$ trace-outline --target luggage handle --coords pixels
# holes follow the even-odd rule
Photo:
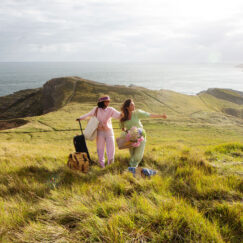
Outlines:
[[[80,119],[79,121],[78,119],[80,128],[81,132],[82,136],[83,135],[83,131],[81,123]]]

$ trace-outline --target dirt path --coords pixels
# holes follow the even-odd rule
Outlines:
[[[76,92],[77,82],[76,80],[73,86],[73,90],[72,93],[65,103],[64,106],[71,102]]]

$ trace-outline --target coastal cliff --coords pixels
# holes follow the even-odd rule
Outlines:
[[[92,81],[77,77],[62,77],[49,80],[41,88],[35,89],[22,90],[10,95],[0,97],[0,120],[12,119],[42,115],[59,109],[70,103],[81,103],[79,104],[91,103],[95,104],[99,96],[107,93],[115,103],[121,103],[128,97],[133,99],[137,104],[145,107],[154,112],[159,112],[167,110],[175,114],[183,113],[184,114],[189,114],[201,111],[217,111],[229,115],[243,119],[243,92],[227,89],[222,89],[214,88],[203,91],[194,96],[182,94],[167,90],[160,90],[156,91],[136,86],[108,85]]]

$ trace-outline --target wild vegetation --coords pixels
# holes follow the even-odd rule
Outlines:
[[[72,140],[73,136],[80,133],[76,118],[90,109],[95,103],[96,97],[104,91],[112,96],[114,91],[113,105],[118,109],[126,94],[127,87],[102,90],[99,84],[92,83],[92,90],[88,83],[77,83],[84,88],[77,88],[75,94],[69,92],[68,99],[54,111],[38,116],[26,117],[24,125],[14,128],[0,131],[0,238],[2,242],[241,242],[243,231],[242,201],[243,187],[242,177],[243,151],[243,126],[241,118],[223,113],[221,109],[227,107],[242,109],[242,105],[214,97],[209,94],[201,94],[197,96],[188,96],[169,91],[150,91],[140,88],[130,88],[129,96],[134,97],[138,108],[156,112],[166,112],[169,120],[153,119],[143,120],[148,139],[142,166],[156,170],[158,174],[150,179],[137,178],[127,171],[129,156],[127,151],[117,151],[115,163],[102,169],[95,163],[87,175],[69,170],[66,165],[68,154],[74,151]],[[93,160],[97,163],[97,156],[94,142],[87,142]],[[119,124],[115,120],[113,124],[116,137],[120,134]],[[61,100],[57,102],[54,97],[53,104],[60,104]]]

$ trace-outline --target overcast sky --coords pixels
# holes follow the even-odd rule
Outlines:
[[[243,63],[243,0],[0,0],[0,61],[94,61],[117,62],[152,62],[175,63]]]

